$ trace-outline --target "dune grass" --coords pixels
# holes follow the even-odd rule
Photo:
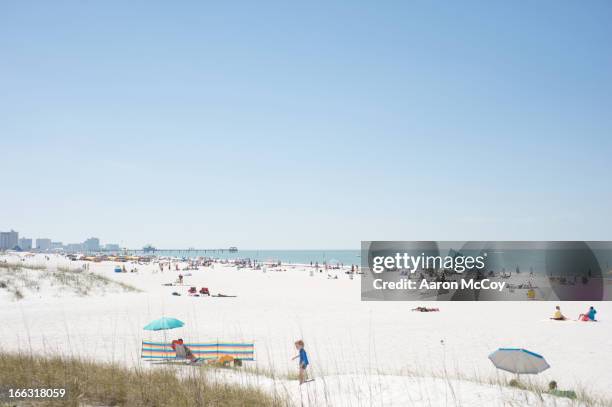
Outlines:
[[[48,267],[43,264],[31,264],[23,262],[18,262],[0,261],[0,268],[10,269],[14,269],[21,270],[19,269],[39,270],[43,270],[48,269],[46,268]]]
[[[77,268],[64,267],[48,268],[17,263],[0,262],[0,290],[7,290],[14,300],[21,300],[30,292],[40,292],[41,284],[46,281],[59,289],[74,293],[80,296],[88,296],[103,291],[126,292],[140,292],[141,290],[129,284],[114,280],[105,276]]]
[[[72,358],[54,357],[43,358],[11,353],[0,352],[0,382],[3,388],[65,388],[68,394],[64,400],[46,400],[31,404],[31,399],[22,405],[47,406],[131,406],[135,407],[180,406],[244,407],[249,406],[286,406],[286,402],[278,398],[274,398],[254,388],[216,383],[208,380],[204,371],[198,369],[188,377],[180,379],[172,368],[151,369],[122,367],[116,364],[100,363]]]
[[[56,269],[60,272],[73,273],[77,273],[82,271],[82,268],[78,267],[71,267],[68,265],[58,265]]]

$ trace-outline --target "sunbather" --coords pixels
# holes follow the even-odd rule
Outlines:
[[[187,359],[192,363],[197,361],[196,357],[194,356],[192,352],[184,343],[182,337],[177,340],[173,340],[171,346],[175,351],[177,359]]]
[[[595,316],[595,315],[597,312],[592,305],[587,312],[587,313],[578,315],[580,316],[577,318],[582,321],[596,321]]]
[[[548,393],[559,397],[566,397],[572,399],[576,399],[577,396],[575,392],[571,390],[559,390],[557,387],[557,382],[553,380],[549,384],[549,389]]]
[[[438,312],[439,310],[439,308],[434,308],[420,307],[420,306],[413,309],[412,310],[412,311],[425,312]]]
[[[560,309],[560,305],[559,307],[557,304],[555,312],[552,318],[549,319],[562,321],[568,319],[561,313]]]

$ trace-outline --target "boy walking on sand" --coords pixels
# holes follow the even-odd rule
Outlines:
[[[299,358],[299,382],[301,386],[305,381],[305,375],[306,369],[309,363],[308,359],[307,354],[304,348],[304,344],[303,340],[299,340],[295,342],[295,346],[299,353],[291,359],[294,360]]]

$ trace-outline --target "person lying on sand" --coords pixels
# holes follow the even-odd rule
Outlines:
[[[554,320],[563,321],[567,319],[561,312],[560,310],[560,306],[558,305],[557,304],[556,309],[554,315],[549,319]]]
[[[420,306],[411,310],[411,311],[426,312],[439,312],[439,308],[434,308],[420,307]]]
[[[570,390],[559,390],[557,387],[557,382],[553,380],[549,384],[549,389],[548,393],[554,395],[558,397],[566,397],[572,399],[576,399],[577,397],[576,393],[574,391]]]

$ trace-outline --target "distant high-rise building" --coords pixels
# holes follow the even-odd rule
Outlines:
[[[43,238],[37,238],[36,241],[36,249],[39,251],[47,251],[51,249],[51,243],[52,243],[51,239]]]
[[[18,232],[12,230],[9,232],[0,232],[0,249],[9,250],[13,249],[18,246],[19,242]]]
[[[84,245],[79,243],[75,243],[71,244],[67,244],[64,249],[65,249],[65,251],[69,253],[73,253],[85,251]]]
[[[32,250],[32,239],[30,238],[20,238],[19,241],[19,246],[22,250],[27,251]]]
[[[83,245],[85,250],[87,251],[91,251],[95,252],[100,250],[100,242],[98,238],[93,237],[88,239],[83,243]]]
[[[52,241],[50,247],[50,249],[55,251],[63,249],[63,243],[61,242]]]
[[[104,249],[107,251],[119,251],[121,250],[120,245],[116,244],[107,243],[106,245],[105,243]]]

